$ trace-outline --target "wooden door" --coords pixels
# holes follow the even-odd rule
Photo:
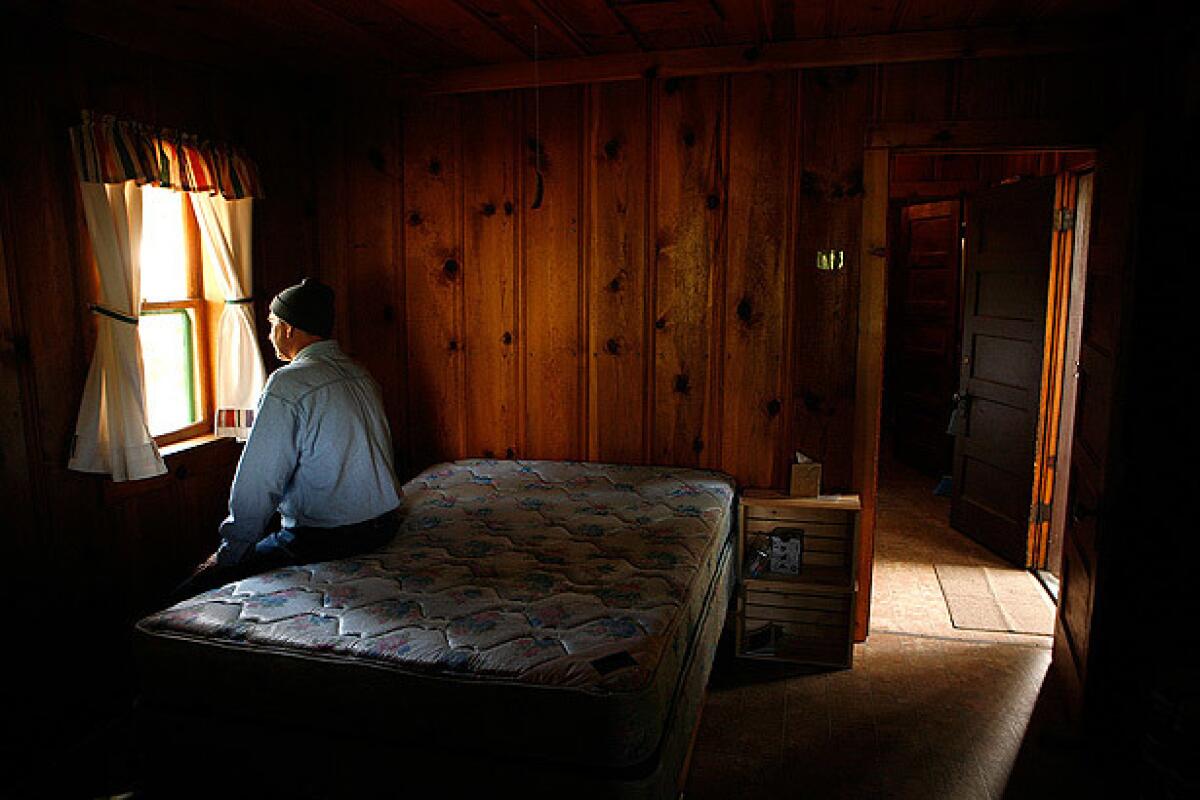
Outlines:
[[[1058,422],[1057,446],[1057,462],[1054,467],[1051,516],[1046,553],[1041,567],[1056,576],[1060,576],[1063,553],[1063,541],[1068,509],[1067,503],[1071,456],[1077,403],[1078,365],[1082,340],[1082,315],[1089,241],[1090,237],[1092,192],[1094,173],[1088,172],[1077,177],[1074,234],[1069,282],[1066,341],[1063,362],[1061,409]]]
[[[1081,336],[1076,371],[1075,419],[1066,497],[1059,603],[1054,650],[1055,670],[1066,679],[1067,698],[1075,713],[1082,707],[1087,686],[1099,574],[1103,565],[1099,562],[1097,542],[1102,529],[1111,522],[1112,468],[1119,430],[1116,394],[1123,305],[1128,302],[1127,271],[1131,255],[1136,193],[1142,148],[1140,128],[1131,123],[1099,152],[1094,176],[1091,221],[1083,298]]]
[[[952,461],[953,439],[945,433],[958,377],[957,365],[960,251],[960,200],[906,205],[900,212],[896,259],[891,266],[892,296],[890,300],[889,337],[895,343],[889,354],[888,389],[892,415],[895,457],[899,460],[936,476],[949,473]]]
[[[958,413],[955,435],[951,525],[1018,566],[1029,566],[1028,528],[1040,395],[1054,195],[1054,177],[1025,180],[980,192],[969,206]]]

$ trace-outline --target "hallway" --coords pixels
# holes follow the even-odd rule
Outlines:
[[[773,664],[733,663],[726,653],[718,659],[709,688],[686,791],[687,798],[986,798],[1003,798],[1036,704],[1053,706],[1053,699],[1038,698],[1051,657],[1052,637],[999,631],[960,630],[954,627],[933,565],[1008,568],[999,559],[946,525],[948,499],[931,495],[934,481],[899,465],[887,464],[881,478],[871,636],[856,647],[853,670],[811,673]],[[1036,797],[1045,784],[1026,768],[1012,797]],[[1047,757],[1023,753],[1041,765]],[[1053,718],[1057,711],[1038,709]]]

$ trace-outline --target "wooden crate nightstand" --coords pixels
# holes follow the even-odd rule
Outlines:
[[[793,497],[770,492],[749,490],[741,496],[739,513],[738,552],[739,585],[736,613],[736,654],[740,657],[842,667],[852,666],[853,618],[856,597],[860,504],[858,495],[830,495],[811,497]],[[798,569],[787,562],[798,557]]]

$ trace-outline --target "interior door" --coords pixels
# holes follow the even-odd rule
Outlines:
[[[1061,585],[1054,651],[1055,669],[1066,678],[1067,700],[1076,712],[1081,708],[1088,679],[1100,565],[1097,542],[1105,523],[1114,440],[1117,436],[1115,396],[1123,306],[1127,301],[1127,264],[1130,258],[1142,142],[1140,126],[1128,124],[1099,152],[1093,180],[1092,210],[1082,312],[1081,338],[1076,369],[1075,422],[1071,450],[1063,542]],[[1117,553],[1109,559],[1126,557]]]
[[[1029,566],[1028,530],[1039,407],[1055,189],[1053,176],[1025,180],[980,192],[969,206],[964,283],[963,327],[955,433],[951,524],[1017,566]]]
[[[957,365],[960,252],[960,200],[906,205],[900,213],[896,260],[892,264],[893,295],[889,311],[890,340],[895,342],[891,355],[889,387],[894,418],[894,450],[896,459],[936,476],[948,474],[951,468],[953,440],[946,435],[946,423],[958,377]]]
[[[1057,577],[1061,577],[1064,535],[1068,510],[1067,502],[1072,448],[1074,436],[1078,378],[1077,365],[1081,356],[1083,303],[1091,226],[1091,208],[1094,173],[1088,172],[1078,177],[1075,203],[1076,211],[1068,302],[1066,347],[1063,361],[1062,394],[1057,446],[1058,462],[1055,466],[1052,494],[1053,502],[1044,568]]]

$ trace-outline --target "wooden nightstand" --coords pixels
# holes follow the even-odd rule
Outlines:
[[[857,589],[857,563],[861,504],[858,495],[831,495],[812,497],[793,497],[764,491],[748,490],[741,496],[738,537],[738,596],[736,612],[736,654],[740,657],[842,667],[852,667],[853,619]],[[799,565],[795,572],[787,563],[789,555],[794,560],[798,554]]]

